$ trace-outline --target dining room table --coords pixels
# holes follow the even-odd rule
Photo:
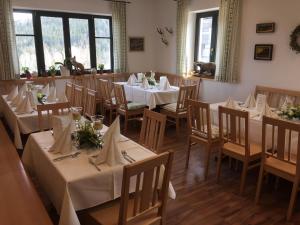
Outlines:
[[[88,150],[86,149],[80,150],[73,146],[73,150],[72,154],[62,158],[62,154],[54,154],[48,151],[55,141],[51,131],[37,132],[30,135],[26,144],[22,158],[23,163],[27,171],[37,179],[42,189],[46,194],[60,216],[59,225],[81,225],[77,216],[76,211],[85,209],[106,203],[121,196],[121,190],[124,164],[119,164],[110,167],[106,162],[99,165],[92,164],[90,158],[96,155],[98,150]],[[128,164],[146,159],[155,155],[155,153],[145,148],[137,143],[122,135],[117,144],[121,152],[126,152],[126,163]],[[171,183],[169,185],[169,197],[175,200],[176,194]],[[135,186],[134,181],[129,187],[133,193]],[[104,126],[101,132],[106,132],[108,127]]]
[[[158,85],[149,85],[149,88],[145,88],[141,87],[141,83],[136,83],[132,85],[127,84],[127,82],[114,82],[117,84],[123,85],[124,87],[125,92],[127,100],[128,101],[139,103],[142,103],[148,106],[151,111],[153,109],[160,105],[168,104],[172,103],[176,103],[178,98],[179,92],[179,87],[175,86],[169,86],[171,87],[165,90],[161,90]]]

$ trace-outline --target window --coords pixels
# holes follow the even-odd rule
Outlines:
[[[17,52],[19,60],[19,64],[21,71],[23,67],[28,67],[30,71],[37,71],[37,59],[36,55],[35,38],[33,24],[33,20],[32,13],[22,12],[23,13],[19,12],[20,13],[14,13],[14,18],[15,28],[16,38]]]
[[[66,58],[75,56],[77,61],[83,64],[86,69],[97,68],[97,64],[105,64],[104,70],[107,72],[113,70],[112,53],[112,46],[111,17],[107,16],[103,16],[80,14],[57,12],[26,10],[14,10],[14,17],[19,61],[20,67],[29,67],[30,71],[38,71],[40,75],[44,73],[56,62],[62,62]]]
[[[217,34],[218,12],[219,11],[209,11],[211,12],[199,13],[198,13],[196,18],[195,47],[195,56],[194,58],[195,62],[215,62]]]

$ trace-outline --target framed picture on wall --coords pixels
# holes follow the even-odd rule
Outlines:
[[[260,24],[256,24],[256,33],[271,33],[275,32],[275,23],[258,23]]]
[[[273,44],[257,44],[255,45],[254,58],[256,60],[272,60],[273,48]]]
[[[144,51],[144,44],[145,40],[144,37],[129,37],[129,50],[132,51],[140,52]]]

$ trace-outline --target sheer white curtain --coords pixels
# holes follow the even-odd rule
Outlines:
[[[15,79],[15,74],[19,72],[18,66],[18,62],[16,48],[16,44],[14,28],[13,13],[11,4],[11,0],[0,0],[0,80],[6,80]]]
[[[237,64],[238,66],[238,52],[239,48],[240,28],[240,16],[241,4],[242,0],[221,0],[219,12],[218,35],[217,45],[216,66],[217,66],[215,79],[221,82],[236,83],[239,81]]]
[[[187,46],[187,36],[188,16],[188,12],[189,0],[177,0],[177,41],[176,39],[177,51],[176,70],[178,74],[182,75],[187,72],[187,56],[186,52]]]
[[[113,0],[112,5],[112,17],[113,41],[114,63],[114,71],[117,72],[127,72],[127,42],[126,21],[126,3],[122,2],[114,2]]]

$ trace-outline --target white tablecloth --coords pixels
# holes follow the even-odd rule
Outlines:
[[[146,104],[149,108],[150,109],[154,109],[158,105],[173,103],[177,102],[177,100],[179,92],[179,88],[174,86],[173,86],[168,90],[164,91],[160,90],[156,87],[152,87],[149,89],[144,89],[139,86],[139,85],[135,86],[131,86],[129,85],[125,82],[116,82],[116,83],[125,85],[124,86],[125,92],[126,93],[126,97],[128,101],[136,102]]]
[[[11,107],[10,102],[6,101],[6,95],[2,95],[0,98],[0,111],[2,112],[4,117],[7,122],[9,127],[13,133],[14,135],[14,143],[17,149],[23,149],[22,141],[21,138],[21,134],[28,134],[39,131],[38,116],[37,110],[31,113],[19,114],[18,115],[15,111],[16,107]],[[48,120],[43,120],[45,121],[43,125],[46,130],[50,125],[46,124]]]
[[[98,166],[102,171],[99,171],[92,165],[88,161],[89,154],[84,151],[76,158],[70,158],[57,162],[53,162],[53,158],[60,156],[48,152],[49,147],[54,143],[54,139],[50,131],[31,134],[26,144],[22,159],[26,169],[33,173],[37,178],[39,182],[60,215],[60,225],[78,225],[80,224],[75,211],[92,207],[120,197],[121,193],[123,166],[118,166],[110,167],[106,164],[102,164]],[[126,150],[129,155],[137,161],[156,155],[133,141],[119,142],[120,150]],[[176,193],[170,183],[169,192],[169,196],[175,199]]]

